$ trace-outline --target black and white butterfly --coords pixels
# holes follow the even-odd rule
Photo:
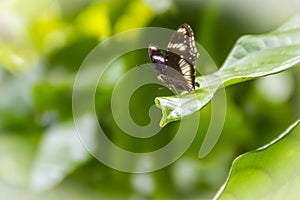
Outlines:
[[[159,80],[166,84],[169,89],[178,93],[178,90],[192,92],[195,88],[200,86],[195,80],[195,71],[194,66],[197,59],[199,55],[195,45],[194,34],[191,28],[188,24],[182,24],[172,36],[167,46],[166,55],[164,55],[158,47],[154,45],[150,44],[148,48],[148,52],[151,60],[157,72],[157,76]]]

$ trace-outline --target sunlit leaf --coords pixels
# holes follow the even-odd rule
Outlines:
[[[101,39],[107,37],[111,34],[111,24],[109,18],[109,12],[108,8],[105,4],[101,3],[97,3],[99,4],[93,4],[85,10],[81,12],[77,19],[77,23],[79,28],[81,32],[89,36],[97,37],[97,38]]]
[[[267,145],[255,151],[247,153],[237,158],[233,163],[230,174],[227,181],[221,189],[215,199],[294,199],[298,199],[300,187],[300,176],[299,172],[300,164],[300,119],[276,139]]]
[[[47,53],[52,51],[55,49],[60,48],[65,45],[72,39],[71,34],[71,27],[67,24],[65,23],[59,18],[58,13],[52,10],[48,10],[48,11],[43,13],[32,23],[29,32],[30,30],[30,35],[33,42],[36,47],[40,50]]]
[[[164,126],[169,122],[178,120],[200,110],[204,106],[213,98],[215,92],[221,87],[231,85],[237,83],[246,81],[250,79],[257,78],[283,71],[295,66],[299,65],[300,61],[300,15],[292,19],[276,30],[262,35],[250,35],[241,37],[235,45],[225,62],[219,71],[207,76],[197,77],[197,80],[200,84],[200,89],[196,91],[194,96],[189,94],[178,97],[157,97],[155,101],[157,106],[162,109],[163,116],[160,125]],[[178,112],[178,107],[185,107],[184,111],[188,110],[190,112]]]
[[[115,32],[121,32],[126,30],[145,26],[152,18],[154,13],[150,7],[142,1],[137,0],[135,1],[130,2],[126,8],[125,14],[120,17],[115,26]]]

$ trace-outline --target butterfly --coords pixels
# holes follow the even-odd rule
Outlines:
[[[150,44],[148,48],[148,52],[151,62],[152,62],[157,73],[157,77],[161,82],[165,83],[168,88],[173,91],[177,93],[180,91],[186,91],[190,92],[196,89],[194,87],[199,87],[199,83],[195,82],[195,71],[194,67],[195,63],[199,55],[197,49],[195,45],[194,34],[191,28],[188,24],[182,24],[172,36],[167,46],[166,55],[164,55],[160,49],[155,45]]]

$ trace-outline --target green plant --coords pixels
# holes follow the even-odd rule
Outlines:
[[[229,86],[234,84],[280,72],[300,64],[300,16],[296,16],[277,29],[269,33],[258,35],[249,35],[241,37],[237,42],[221,68],[216,72],[209,75],[197,77],[196,79],[202,87],[196,91],[196,95],[191,95],[187,94],[180,97],[173,96],[169,97],[158,97],[154,100],[157,106],[162,109],[162,113],[163,115],[160,124],[162,127],[170,122],[178,120],[202,109],[213,97],[218,88]],[[187,108],[190,112],[181,113],[173,112],[176,108],[181,106]],[[186,99],[183,101],[178,100],[178,98]],[[179,102],[187,102],[181,105]]]
[[[300,120],[298,120],[276,139],[267,145],[252,152],[247,153],[235,159],[233,163],[229,177],[215,198],[222,199],[298,199],[300,186],[299,181],[300,175],[298,171],[300,164]]]

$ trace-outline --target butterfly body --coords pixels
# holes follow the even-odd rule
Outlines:
[[[195,62],[199,55],[196,48],[194,39],[193,32],[189,25],[183,23],[172,36],[169,43],[167,47],[166,56],[159,50],[157,46],[153,45],[149,45],[148,52],[151,60],[157,72],[157,76],[159,80],[166,84],[167,87],[176,92],[179,90],[191,92],[199,85],[195,80],[195,73],[194,66]]]

